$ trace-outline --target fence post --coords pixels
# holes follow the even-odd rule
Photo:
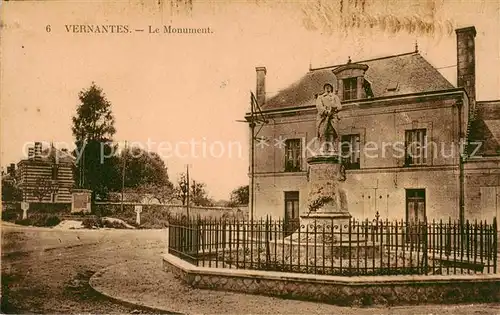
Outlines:
[[[422,236],[423,242],[423,251],[422,256],[423,254],[423,263],[424,273],[428,273],[428,227],[427,216],[424,217],[423,234],[423,238]]]
[[[498,246],[498,234],[497,223],[497,219],[498,218],[494,217],[493,221],[494,239],[493,250],[494,255],[493,253],[494,273],[498,272],[497,271],[497,264]]]
[[[266,268],[269,268],[270,260],[270,239],[269,220],[269,216],[266,216],[266,224],[265,231],[266,249]]]
[[[171,252],[169,251],[170,245],[170,222],[168,222],[166,226],[166,247],[167,253]]]

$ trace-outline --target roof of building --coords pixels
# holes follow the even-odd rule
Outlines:
[[[474,142],[481,142],[482,144],[478,151],[474,154],[479,155],[500,155],[500,100],[494,101],[485,101],[476,103],[477,115],[477,119],[472,123],[469,135],[469,139]],[[471,147],[475,147],[474,143]]]
[[[379,97],[417,93],[422,92],[444,90],[454,88],[454,86],[447,80],[424,58],[417,52],[412,52],[403,54],[356,62],[358,64],[363,64],[369,66],[364,76],[370,83],[374,97]],[[296,107],[314,105],[316,94],[322,94],[324,83],[331,83],[334,87],[336,79],[332,70],[344,65],[335,65],[322,68],[312,69],[297,81],[268,99],[262,107],[262,109],[274,109],[288,107]],[[388,90],[389,87],[398,87],[394,90]]]
[[[49,163],[53,163],[57,156],[58,163],[75,163],[75,159],[76,160],[74,156],[72,156],[71,152],[67,151],[60,150],[54,147],[50,147],[43,149],[39,158],[33,160],[33,161]],[[29,159],[25,159],[21,161],[30,161]]]

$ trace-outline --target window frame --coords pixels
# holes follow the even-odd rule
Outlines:
[[[357,133],[347,134],[341,136],[341,145],[342,163],[346,169],[360,169],[361,163],[361,134]],[[350,153],[349,157],[344,157],[344,143],[348,141],[353,149]],[[354,149],[353,143],[357,142],[357,149]],[[357,157],[357,162],[352,162],[355,157]],[[357,139],[357,141],[353,142],[353,139]]]
[[[424,166],[428,164],[427,153],[428,155],[427,146],[427,128],[415,128],[413,129],[406,129],[404,134],[405,144],[405,154],[404,167],[415,167]],[[415,150],[419,150],[419,154],[423,154],[423,156],[415,157],[410,156],[416,154]],[[409,146],[417,142],[420,146],[417,148],[413,148]]]
[[[284,172],[298,172],[302,171],[302,143],[300,138],[291,138],[285,140],[285,149]],[[296,151],[294,155],[294,150]],[[290,159],[290,154],[292,156]]]
[[[355,77],[350,77],[352,78],[347,78],[343,79],[343,99],[346,101],[353,100],[357,99],[357,78]]]

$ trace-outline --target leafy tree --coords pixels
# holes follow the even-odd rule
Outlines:
[[[111,141],[116,131],[114,127],[114,118],[111,111],[111,104],[107,99],[102,89],[93,82],[92,83],[89,89],[80,91],[78,96],[81,103],[77,109],[77,115],[73,119],[73,126],[72,131],[77,141],[93,141]]]
[[[164,162],[158,154],[153,152],[148,152],[137,147],[127,148],[120,153],[120,165],[125,165],[125,176],[124,185],[129,191],[133,191],[138,195],[141,200],[145,198],[156,199],[162,203],[167,203],[176,198],[173,184],[169,181],[168,170]]]
[[[231,192],[230,200],[230,204],[235,205],[247,205],[249,202],[249,185],[245,185],[239,187],[235,189]]]
[[[9,179],[2,176],[2,200],[5,201],[21,201],[23,196],[22,195],[22,190],[19,186],[15,180]]]
[[[76,113],[72,120],[72,130],[77,150],[73,154],[80,153],[81,155],[77,161],[78,165],[77,171],[77,175],[79,187],[90,189],[93,191],[93,198],[97,195],[105,195],[108,191],[117,189],[120,185],[120,175],[116,157],[111,157],[116,150],[116,146],[111,144],[112,138],[116,131],[114,125],[115,121],[111,109],[111,104],[108,100],[102,89],[93,82],[90,87],[79,92],[78,96],[80,103],[77,108]]]
[[[164,162],[158,154],[153,152],[148,152],[136,147],[132,148],[128,148],[122,151],[120,155],[120,165],[125,164],[125,179],[124,186],[128,188],[151,187],[165,187],[173,190],[173,184],[169,181],[168,170]]]

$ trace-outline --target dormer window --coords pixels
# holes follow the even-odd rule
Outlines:
[[[348,78],[343,80],[343,99],[347,101],[348,100],[353,100],[357,98],[357,78],[353,77],[355,78]]]
[[[365,77],[365,73],[368,69],[368,66],[364,64],[348,63],[348,64],[340,66],[332,70],[337,80],[338,94],[342,101],[349,101],[373,97],[373,93],[371,89],[371,85]]]

